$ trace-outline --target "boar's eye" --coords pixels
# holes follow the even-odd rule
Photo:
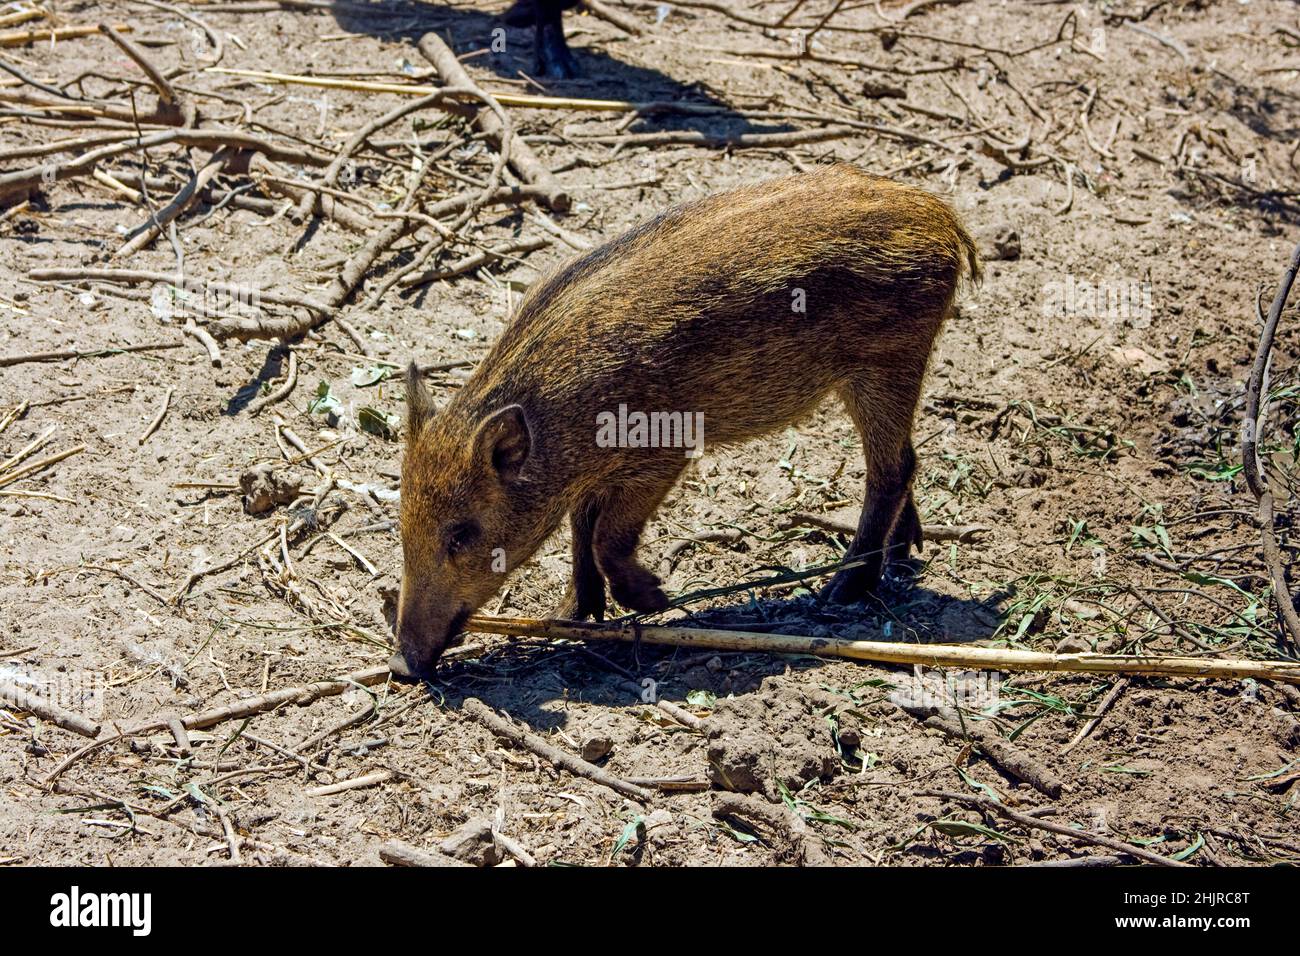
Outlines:
[[[448,556],[454,557],[463,552],[476,542],[480,534],[479,526],[474,521],[465,521],[454,526],[448,531],[446,541],[446,549]]]

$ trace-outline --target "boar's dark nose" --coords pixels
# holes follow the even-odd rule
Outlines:
[[[470,608],[462,607],[442,629],[435,627],[432,631],[426,626],[414,624],[399,618],[398,633],[400,650],[389,659],[389,670],[397,677],[404,680],[432,680],[436,665],[445,649],[457,643],[463,627],[472,612]],[[433,641],[428,640],[430,633],[438,635]]]
[[[416,673],[411,670],[404,656],[399,652],[392,655],[388,662],[388,666],[393,676],[399,680],[405,682],[413,682],[418,679]]]

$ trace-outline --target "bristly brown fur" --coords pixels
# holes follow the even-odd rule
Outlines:
[[[435,414],[419,377],[409,381],[410,424],[403,476],[402,535],[406,563],[398,634],[404,654],[415,670],[430,666],[463,618],[499,589],[504,574],[528,558],[568,515],[574,533],[574,577],[559,613],[575,617],[603,615],[606,583],[623,606],[649,612],[667,603],[658,581],[633,556],[641,530],[689,460],[680,448],[599,447],[596,416],[619,409],[702,414],[707,446],[741,442],[805,417],[830,391],[840,395],[862,436],[868,469],[863,515],[849,552],[868,563],[839,572],[827,591],[832,600],[857,600],[877,584],[887,548],[901,554],[919,539],[919,522],[910,498],[912,420],[932,345],[963,277],[980,278],[976,247],[947,204],[926,192],[841,165],[727,192],[677,207],[564,266],[533,286],[494,348],[443,411]]]

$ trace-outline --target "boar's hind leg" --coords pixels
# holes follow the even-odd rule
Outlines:
[[[920,527],[910,489],[916,460],[910,438],[912,420],[924,370],[898,369],[894,371],[887,385],[877,380],[852,382],[842,390],[842,397],[861,435],[867,467],[864,506],[856,533],[844,559],[861,558],[864,564],[838,571],[822,594],[833,603],[856,603],[877,589],[887,558],[906,556],[908,545],[918,539]]]
[[[637,612],[647,613],[664,609],[669,601],[660,586],[660,579],[637,562],[635,552],[643,528],[676,479],[676,472],[665,481],[622,486],[611,493],[603,503],[595,531],[594,547],[597,564],[608,583],[613,596],[622,606]]]
[[[553,613],[554,617],[571,620],[585,620],[592,617],[603,621],[606,601],[605,583],[596,563],[593,548],[593,537],[599,513],[599,503],[594,497],[579,503],[570,514],[572,537],[572,577],[564,596]]]

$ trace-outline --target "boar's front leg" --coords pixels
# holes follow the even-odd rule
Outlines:
[[[622,486],[610,494],[602,505],[595,531],[594,546],[596,561],[616,601],[625,608],[642,613],[664,610],[670,602],[660,586],[660,579],[637,562],[635,552],[644,526],[675,481],[680,468],[664,479],[647,481]]]
[[[605,582],[597,566],[593,548],[594,533],[600,510],[597,498],[589,498],[579,503],[570,514],[572,538],[572,577],[565,594],[551,616],[569,620],[604,619],[606,599]]]

